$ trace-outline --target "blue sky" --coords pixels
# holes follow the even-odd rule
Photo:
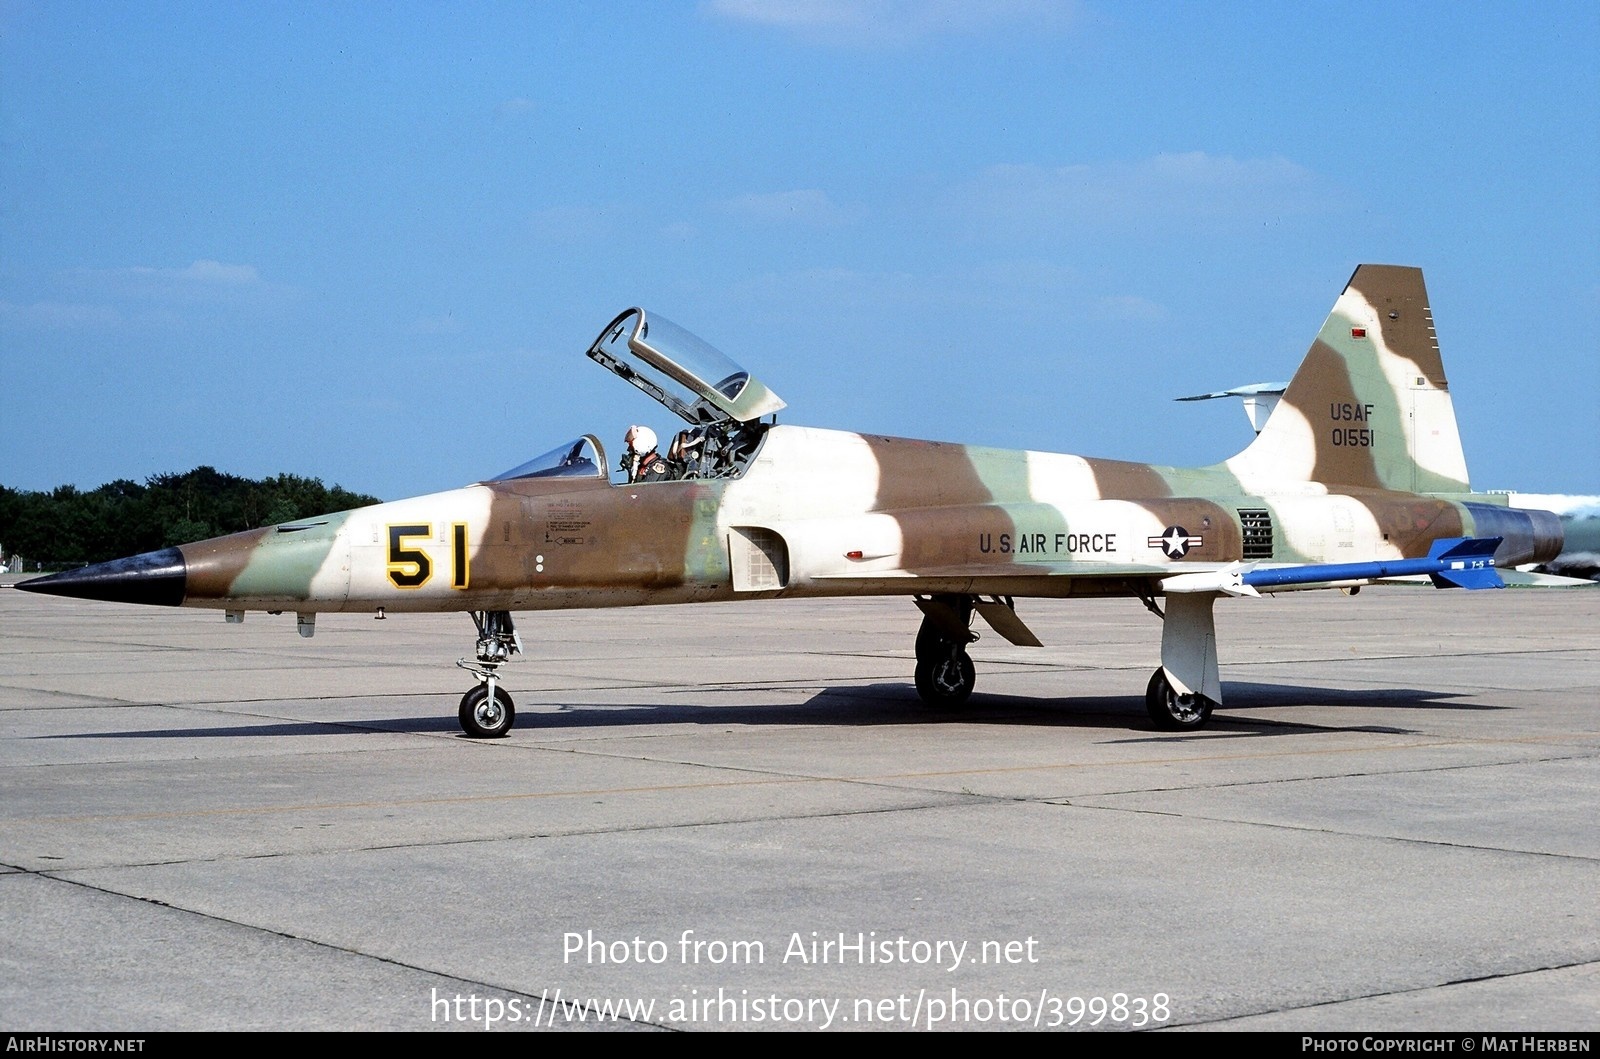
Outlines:
[[[1351,271],[1364,260],[1424,267],[1475,487],[1600,494],[1600,4],[1071,3],[866,0],[457,4],[0,2],[0,484],[34,490],[212,466],[241,476],[299,473],[390,499],[470,483],[586,431],[617,449],[628,422],[673,428],[667,414],[581,356],[614,313],[640,303],[694,331],[761,376],[789,402],[783,422],[1179,464],[1212,463],[1244,445],[1249,426],[1235,402],[1174,403],[1173,397],[1290,376]]]

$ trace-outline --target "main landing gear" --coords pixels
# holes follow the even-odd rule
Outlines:
[[[1153,596],[1142,596],[1141,600],[1148,609],[1163,620],[1161,655],[1162,666],[1151,677],[1146,690],[1146,712],[1158,729],[1172,731],[1192,731],[1203,727],[1222,698],[1216,650],[1216,637],[1212,610],[1216,593],[1168,593],[1165,612],[1157,605]]]
[[[967,646],[978,638],[970,629],[974,608],[971,596],[937,595],[930,597],[918,597],[916,603],[924,611],[924,619],[916,639],[915,685],[920,697],[927,705],[949,709],[959,707],[967,701],[975,685],[975,666],[967,652]]]
[[[1204,727],[1221,700],[1213,608],[1216,592],[1167,593],[1165,611],[1157,603],[1153,594],[1139,596],[1147,608],[1163,620],[1161,666],[1149,679],[1145,698],[1147,713],[1158,730],[1191,731]],[[915,687],[922,700],[931,706],[952,710],[966,703],[975,685],[975,668],[966,648],[978,638],[971,628],[975,614],[979,614],[1012,645],[1038,647],[1041,641],[1017,618],[1011,598],[952,594],[916,595],[913,600],[925,616],[916,639]]]
[[[1146,689],[1146,704],[1147,712],[1157,728],[1165,730],[1194,730],[1203,727],[1209,718],[1215,704],[1203,695],[1179,693],[1171,684],[1164,668],[1157,668],[1151,678]]]
[[[523,650],[520,639],[515,630],[510,613],[506,611],[477,611],[470,614],[477,628],[476,662],[460,658],[456,665],[475,674],[481,682],[462,697],[459,710],[459,720],[464,733],[471,738],[499,738],[508,734],[514,723],[515,713],[513,700],[503,688],[497,686],[497,669]]]

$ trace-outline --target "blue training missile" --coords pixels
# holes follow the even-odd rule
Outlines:
[[[1168,593],[1216,592],[1236,596],[1257,595],[1263,590],[1348,583],[1362,583],[1379,579],[1428,576],[1437,588],[1457,587],[1472,590],[1506,587],[1495,569],[1494,553],[1503,538],[1447,538],[1433,541],[1428,557],[1336,564],[1319,564],[1263,568],[1253,564],[1234,563],[1217,570],[1165,578],[1161,587]]]

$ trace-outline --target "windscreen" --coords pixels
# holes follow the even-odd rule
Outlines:
[[[501,481],[534,478],[604,477],[598,443],[592,436],[586,435],[548,451],[516,467],[492,477],[489,481]]]

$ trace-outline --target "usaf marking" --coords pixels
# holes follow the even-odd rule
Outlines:
[[[1117,533],[1057,533],[1052,535],[1044,533],[998,534],[978,533],[979,552],[986,554],[1039,554],[1050,552],[1055,554],[1110,553],[1116,550]]]
[[[1331,429],[1330,440],[1335,447],[1372,447],[1374,443],[1373,431],[1366,427],[1342,427],[1336,426]],[[1373,404],[1330,403],[1330,420],[1334,422],[1366,422],[1372,419]]]
[[[1204,541],[1202,536],[1189,534],[1187,530],[1180,526],[1170,526],[1160,535],[1147,538],[1147,545],[1152,548],[1161,548],[1167,557],[1173,559],[1182,559],[1190,548],[1203,546]]]

